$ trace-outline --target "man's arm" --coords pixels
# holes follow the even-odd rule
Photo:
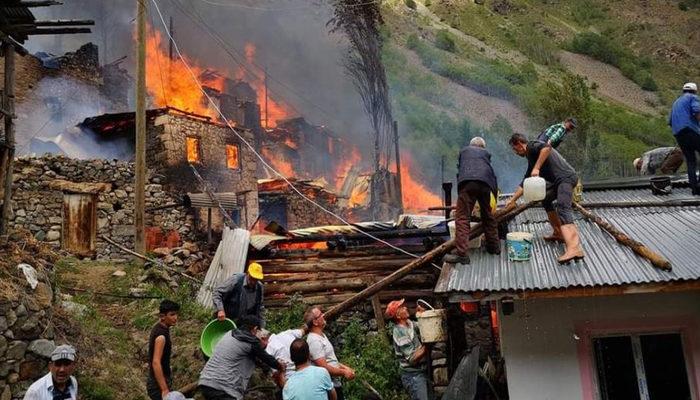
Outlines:
[[[273,369],[277,370],[281,373],[285,373],[286,367],[282,362],[280,362],[271,355],[266,352],[259,343],[255,343],[252,347],[252,352],[254,357],[259,360],[264,364],[268,366]]]
[[[259,293],[257,298],[256,305],[255,315],[262,321],[262,317],[264,306],[263,307],[264,291],[264,286],[259,281],[256,285],[259,289]]]
[[[539,175],[541,167],[546,160],[549,156],[552,150],[552,146],[546,146],[540,150],[537,160],[532,168],[530,175],[534,177]]]
[[[414,366],[419,364],[426,357],[427,353],[427,347],[423,344],[417,349],[409,359],[409,363]]]
[[[547,135],[548,140],[547,144],[551,146],[561,141],[566,131],[565,127],[561,123],[553,126],[548,130]]]
[[[153,369],[154,377],[161,391],[161,396],[164,397],[169,393],[169,389],[164,374],[161,363],[161,360],[163,353],[166,341],[164,336],[160,335],[155,339],[154,344],[154,348],[153,357],[151,363]]]
[[[331,376],[342,377],[347,377],[348,373],[348,370],[341,367],[336,367],[332,366],[327,362],[325,358],[322,357],[317,359],[313,360],[314,364],[327,370]],[[354,377],[354,372],[353,375]],[[347,378],[350,379],[352,378]]]
[[[700,101],[697,96],[691,101],[691,111],[695,118],[700,122]]]
[[[219,318],[221,320],[225,318],[224,307],[223,301],[228,295],[230,293],[233,291],[239,276],[238,274],[234,274],[234,275],[225,281],[220,285],[213,290],[212,295],[213,304]]]
[[[328,399],[331,400],[337,400],[337,394],[334,387],[332,389],[328,391]]]

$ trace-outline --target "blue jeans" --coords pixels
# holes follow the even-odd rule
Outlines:
[[[414,372],[401,372],[401,380],[404,387],[409,393],[411,400],[430,400],[429,393],[427,372],[423,371],[416,371]]]

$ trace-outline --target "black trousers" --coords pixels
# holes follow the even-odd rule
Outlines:
[[[547,212],[556,210],[562,224],[570,224],[574,222],[572,205],[574,188],[577,184],[578,179],[575,175],[574,177],[565,179],[553,185],[548,185],[545,199],[542,201],[543,207]],[[556,209],[553,203],[555,200],[557,202]]]
[[[696,153],[700,153],[700,134],[689,128],[683,128],[675,137],[678,144],[686,160],[688,173],[689,184],[692,190],[697,190],[698,186],[697,167],[697,162]]]
[[[206,386],[200,384],[199,389],[205,399],[206,400],[236,400],[226,393],[222,391]]]

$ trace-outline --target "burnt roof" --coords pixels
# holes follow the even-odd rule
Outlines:
[[[19,6],[21,0],[5,0],[0,8],[0,30],[4,31],[11,25],[32,25],[35,21],[35,17],[28,7]],[[15,31],[13,32],[6,32],[7,34],[20,43],[24,43],[28,38],[28,34]]]
[[[120,113],[108,113],[97,116],[87,118],[75,126],[83,130],[89,130],[99,135],[110,136],[133,135],[135,130],[135,112],[124,112]],[[204,123],[220,126],[226,126],[213,121],[210,117],[180,110],[172,107],[165,107],[163,108],[150,109],[146,111],[147,121],[151,121],[160,115],[169,114],[179,115],[188,118],[194,119]]]

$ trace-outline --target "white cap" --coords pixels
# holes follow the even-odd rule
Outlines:
[[[684,83],[683,89],[684,91],[689,90],[697,92],[697,84],[695,83],[689,82],[685,84]]]
[[[55,361],[64,359],[72,361],[75,361],[76,352],[74,348],[70,345],[60,345],[55,348],[50,357],[52,361]]]

